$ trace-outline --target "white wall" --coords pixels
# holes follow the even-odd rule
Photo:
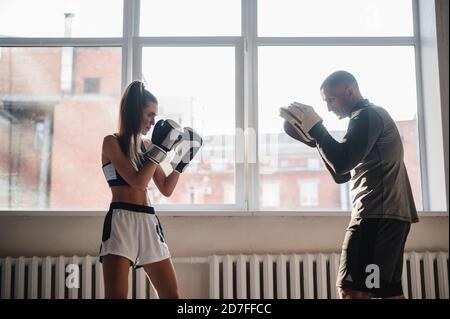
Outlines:
[[[196,216],[192,217],[160,216],[167,239],[173,255],[179,257],[198,257],[216,254],[241,253],[331,252],[339,251],[349,217],[344,214],[340,216],[279,216],[249,216],[245,217],[227,216]],[[96,255],[99,250],[103,217],[85,217],[56,216],[20,217],[0,217],[0,257],[8,256],[57,255]],[[448,250],[449,242],[448,216],[436,217],[426,217],[422,214],[420,222],[413,225],[406,247],[407,250]]]
[[[349,216],[344,215],[312,216],[249,216],[245,217],[229,216],[197,216],[191,217],[159,216],[173,257],[199,257],[218,254],[253,253],[261,254],[271,253],[339,252]],[[21,256],[96,255],[100,245],[103,218],[98,216],[94,217],[46,216],[29,217],[25,216],[2,216],[0,220],[0,257],[9,256]],[[407,251],[440,250],[449,251],[449,231],[448,216],[431,216],[427,217],[422,215],[419,223],[413,224],[406,246]],[[183,263],[175,265],[179,282],[181,296],[187,298],[207,298],[209,289],[209,269],[207,264],[195,264]]]

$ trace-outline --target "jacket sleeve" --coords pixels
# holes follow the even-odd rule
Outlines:
[[[349,181],[351,177],[350,173],[348,173],[341,175],[336,173],[327,162],[320,151],[320,149],[317,150],[319,150],[319,154],[327,169],[330,173],[331,174],[333,179],[337,184],[341,184],[345,183]]]
[[[322,123],[317,124],[311,129],[309,133],[316,141],[316,145],[323,160],[335,174],[345,176],[363,160],[369,153],[375,144],[383,129],[383,123],[381,118],[376,111],[366,108],[356,112],[350,120],[347,132],[341,143],[336,141],[329,133]]]

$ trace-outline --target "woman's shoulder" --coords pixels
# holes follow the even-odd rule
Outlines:
[[[117,143],[118,141],[118,135],[115,133],[107,135],[106,135],[103,140],[103,146],[106,146]]]
[[[112,139],[117,140],[119,136],[118,135],[117,133],[111,133],[113,134],[109,134],[105,136],[104,135],[104,140],[108,139]]]

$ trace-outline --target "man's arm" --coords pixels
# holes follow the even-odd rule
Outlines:
[[[348,182],[351,178],[350,172],[342,175],[336,173],[330,166],[324,158],[318,147],[318,150],[319,154],[327,169],[330,173],[337,184],[342,184]]]
[[[343,176],[347,174],[361,162],[367,155],[373,147],[383,129],[383,123],[381,118],[375,111],[368,109],[362,109],[354,116],[350,120],[348,129],[346,134],[341,142],[336,141],[329,133],[322,123],[317,124],[308,132],[316,141],[317,147],[322,158],[335,174]]]

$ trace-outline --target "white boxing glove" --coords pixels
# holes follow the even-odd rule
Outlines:
[[[164,120],[160,119],[155,125],[152,135],[152,143],[143,155],[146,163],[149,160],[159,165],[165,158],[167,154],[175,145],[181,141],[183,132],[182,128],[175,121],[171,120]]]
[[[182,139],[180,143],[175,147],[175,155],[171,162],[173,169],[181,173],[186,169],[189,163],[194,157],[197,153],[201,147],[203,143],[201,136],[190,127],[185,127]]]
[[[297,102],[293,102],[289,107],[280,107],[280,116],[286,120],[295,130],[303,142],[307,144],[314,142],[314,140],[309,134],[309,132],[317,123],[322,122],[322,118],[317,114],[311,106],[303,104]]]
[[[308,134],[312,127],[313,127],[317,124],[321,122],[322,122],[322,118],[317,114],[312,106],[307,105],[296,102],[293,102],[288,108],[294,115],[294,116],[300,120],[300,125]]]

